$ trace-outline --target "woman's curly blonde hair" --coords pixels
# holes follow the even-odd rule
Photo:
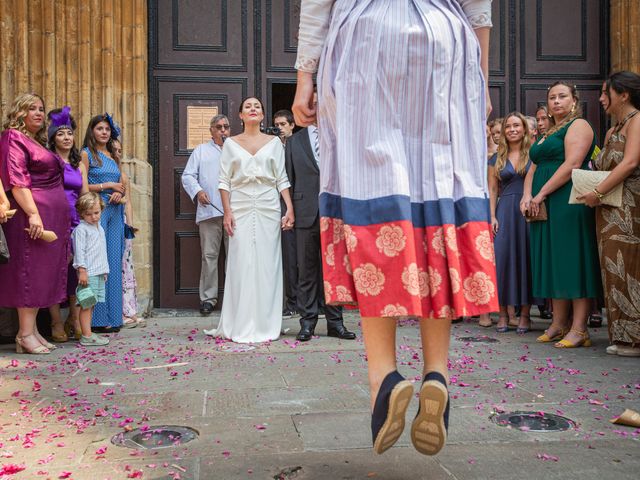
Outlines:
[[[47,143],[47,136],[46,134],[47,128],[45,121],[41,127],[37,132],[32,133],[27,130],[24,120],[28,114],[30,107],[39,100],[42,104],[44,109],[44,100],[40,95],[33,93],[25,93],[16,97],[8,110],[5,122],[3,124],[3,129],[15,129],[28,136],[34,139],[44,147]]]

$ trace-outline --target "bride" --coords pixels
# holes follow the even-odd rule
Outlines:
[[[224,227],[229,236],[229,243],[224,296],[220,321],[216,329],[204,331],[208,335],[225,337],[239,343],[255,343],[277,339],[280,333],[282,320],[282,265],[280,231],[292,229],[294,225],[294,215],[289,190],[290,185],[285,170],[284,150],[279,137],[261,133],[260,128],[264,115],[263,103],[253,96],[241,102],[239,115],[244,127],[243,133],[227,139],[224,144],[220,161],[219,187],[224,210]],[[283,197],[287,210],[281,219],[279,195]]]

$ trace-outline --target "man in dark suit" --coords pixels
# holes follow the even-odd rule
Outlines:
[[[318,319],[319,308],[324,306],[327,323],[328,336],[351,340],[356,338],[355,334],[347,330],[343,323],[342,308],[324,304],[324,293],[322,273],[318,199],[320,186],[319,169],[318,133],[316,126],[310,126],[299,131],[287,140],[285,150],[286,168],[291,187],[296,222],[295,226],[298,270],[298,305],[301,317],[300,321],[301,329],[296,338],[300,341],[309,341],[313,335]]]

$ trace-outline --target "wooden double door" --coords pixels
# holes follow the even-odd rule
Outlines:
[[[264,101],[268,120],[279,108],[289,108],[294,94],[295,71],[293,65],[295,61],[300,0],[158,0],[149,3],[149,124],[150,160],[154,168],[154,302],[156,307],[197,308],[200,261],[199,235],[195,223],[195,206],[182,190],[180,178],[195,139],[207,129],[207,114],[213,112],[229,115],[233,135],[241,130],[237,114],[241,100],[248,95],[256,95]],[[573,81],[581,91],[585,113],[598,132],[602,132],[605,122],[598,105],[599,88],[608,70],[608,0],[494,0],[491,62],[490,89],[496,117],[514,109],[530,114],[545,100],[547,85],[558,79]]]

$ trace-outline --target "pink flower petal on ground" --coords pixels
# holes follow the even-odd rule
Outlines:
[[[68,471],[62,471],[58,477],[60,479],[65,479],[70,478],[70,477],[72,474],[72,472]]]
[[[539,452],[536,456],[537,458],[542,460],[545,461],[552,461],[557,462],[559,459],[559,457],[551,455],[545,453],[541,454]]]
[[[99,448],[98,448],[95,453],[97,455],[103,455],[107,450],[107,446],[103,446]]]
[[[222,454],[226,460],[228,458],[231,456],[231,452],[229,451],[223,451]]]
[[[9,464],[5,464],[1,466],[0,471],[0,475],[12,475],[20,472],[26,469],[26,465]]]

